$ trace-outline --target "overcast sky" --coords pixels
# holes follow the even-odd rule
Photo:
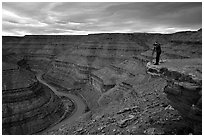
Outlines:
[[[120,33],[143,32],[149,32],[170,33],[178,31],[189,30],[196,30],[202,27],[202,3],[184,3],[186,2],[178,3],[156,3],[150,2],[140,3],[136,2],[132,3],[121,3],[117,2],[109,3],[88,3],[73,3],[69,2],[65,3],[45,3],[41,2],[37,3],[13,3],[9,2],[9,3],[4,2],[2,5],[2,25],[3,35],[29,35],[33,34],[48,35],[69,35],[97,33]]]

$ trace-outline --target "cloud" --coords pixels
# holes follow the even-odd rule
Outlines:
[[[114,2],[102,3],[98,2],[76,3],[71,2],[63,3],[58,2],[54,3],[42,2],[37,3],[31,2],[27,3],[23,2],[14,3],[10,2],[3,2],[2,7],[2,23],[3,35],[16,35],[39,34],[41,35],[46,34],[65,35],[74,34],[78,34],[101,33],[106,32],[110,33],[119,32],[123,33],[130,32],[151,32],[170,33],[182,30],[196,30],[202,27],[202,3],[200,2],[189,3],[189,2],[164,3],[148,2],[141,3],[137,2],[126,3]]]

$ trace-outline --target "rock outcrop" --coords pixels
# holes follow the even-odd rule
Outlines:
[[[167,85],[164,89],[164,91],[167,95],[167,97],[170,101],[171,105],[180,112],[185,119],[188,120],[191,127],[194,131],[194,134],[202,134],[202,60],[200,59],[186,59],[178,60],[180,59],[176,59],[174,60],[166,60],[166,62],[162,63],[159,65],[153,65],[149,62],[147,65],[147,71],[152,75],[156,75],[161,76],[165,79],[167,80]]]
[[[65,114],[64,106],[60,99],[47,87],[38,82],[34,74],[27,70],[8,63],[3,63],[3,70],[2,95],[2,134],[30,134],[34,134],[45,129],[51,125],[61,120]]]

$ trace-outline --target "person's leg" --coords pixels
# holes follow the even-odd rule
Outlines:
[[[157,53],[156,56],[156,61],[155,65],[159,65],[160,53]]]

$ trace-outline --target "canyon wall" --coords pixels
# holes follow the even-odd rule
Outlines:
[[[2,96],[2,134],[13,134],[17,135],[28,134],[32,134],[36,133],[45,129],[51,125],[61,120],[65,114],[65,109],[63,104],[59,98],[47,87],[38,82],[34,75],[29,71],[15,65],[3,62],[3,68]]]

